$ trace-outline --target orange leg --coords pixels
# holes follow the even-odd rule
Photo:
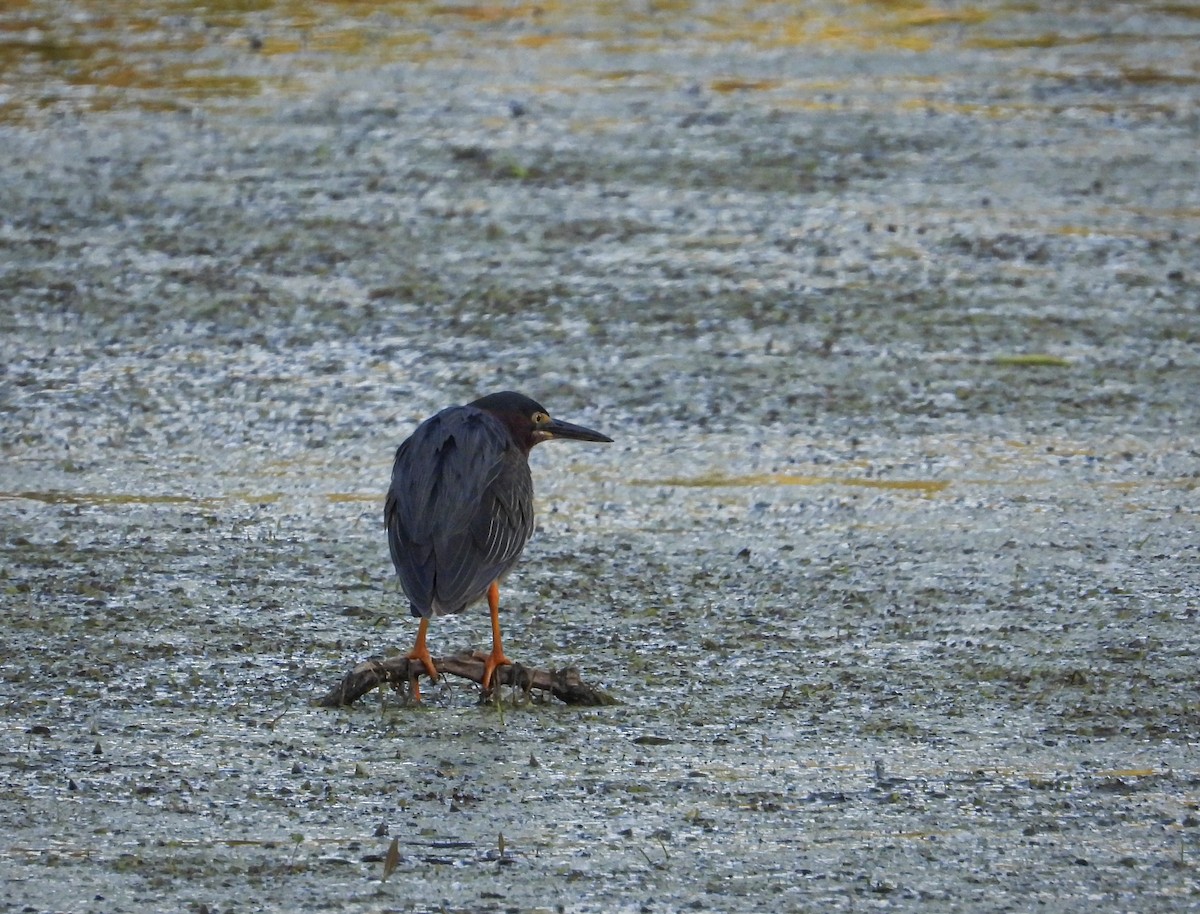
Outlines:
[[[497,582],[493,582],[489,587],[487,595],[491,618],[493,643],[492,650],[485,660],[485,666],[482,683],[485,692],[490,691],[492,677],[497,667],[505,665],[511,665],[511,661],[504,655],[501,640],[501,632],[499,620],[499,590]]]
[[[429,618],[423,616],[420,620],[415,646],[406,656],[406,659],[420,661],[424,667],[431,680],[435,682],[438,680],[438,673],[426,644],[426,639],[429,622]],[[412,686],[412,696],[415,703],[421,700],[419,684],[416,675],[411,678]]]

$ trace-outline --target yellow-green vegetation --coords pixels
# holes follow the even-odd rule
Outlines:
[[[998,365],[1018,367],[1070,367],[1072,363],[1064,357],[1043,353],[1027,353],[1025,354],[1009,354],[997,355],[992,358],[993,363]]]

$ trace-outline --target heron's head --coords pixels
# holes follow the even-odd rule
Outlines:
[[[506,391],[488,395],[468,404],[490,413],[504,423],[517,443],[527,451],[540,442],[555,439],[563,439],[596,442],[612,442],[611,438],[597,431],[572,423],[552,418],[543,406],[526,396],[512,391]]]

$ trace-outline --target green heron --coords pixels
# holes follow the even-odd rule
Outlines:
[[[433,682],[439,677],[426,643],[429,621],[433,615],[459,613],[486,595],[491,615],[492,649],[485,662],[482,686],[490,692],[492,675],[499,666],[511,664],[503,653],[499,620],[499,581],[514,567],[534,528],[533,490],[528,458],[531,449],[540,442],[556,438],[611,443],[610,438],[594,430],[551,418],[543,407],[525,395],[508,391],[487,395],[467,405],[448,407],[423,422],[397,450],[384,512],[391,556],[414,617],[420,618],[415,645],[406,658],[420,661]],[[414,700],[420,701],[420,691],[414,680]]]

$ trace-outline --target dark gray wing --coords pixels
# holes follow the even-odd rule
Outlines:
[[[506,427],[490,414],[472,407],[451,407],[426,420],[397,450],[385,511],[391,555],[414,615],[458,612],[484,595],[491,582],[504,575],[517,560],[533,529],[532,484],[525,455],[512,444]]]

